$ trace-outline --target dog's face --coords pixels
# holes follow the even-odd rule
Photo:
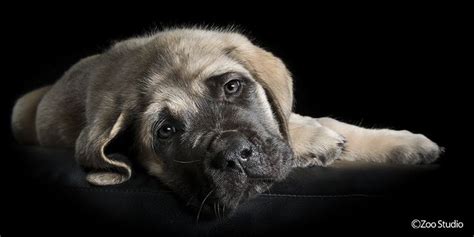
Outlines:
[[[108,185],[122,183],[130,178],[132,170],[126,161],[116,159],[112,154],[117,152],[111,146],[124,131],[134,131],[133,142],[138,153],[137,158],[150,174],[158,177],[170,187],[188,203],[206,212],[215,208],[233,210],[241,202],[266,189],[275,181],[282,179],[290,171],[293,155],[289,142],[287,123],[292,107],[292,80],[283,63],[276,57],[251,43],[248,39],[237,33],[191,29],[163,31],[151,36],[132,39],[118,43],[112,49],[96,58],[98,66],[93,68],[94,84],[90,87],[95,95],[91,97],[95,109],[86,111],[93,122],[84,128],[76,142],[76,156],[81,165],[91,170],[87,176],[88,181],[97,185]]]
[[[171,41],[161,40],[156,52],[161,60],[150,66],[143,91],[145,106],[139,122],[143,144],[141,161],[151,174],[157,176],[169,186],[189,204],[205,211],[211,211],[216,206],[221,209],[232,210],[241,202],[267,189],[274,181],[282,179],[289,172],[293,155],[290,147],[280,130],[280,125],[264,88],[244,65],[233,58],[228,50],[224,50],[203,40],[184,37]]]

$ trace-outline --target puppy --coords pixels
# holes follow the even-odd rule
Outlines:
[[[82,59],[70,69],[53,85],[40,88],[25,95],[18,100],[13,110],[12,127],[14,135],[20,143],[46,146],[74,148],[77,161],[88,173],[86,179],[94,185],[115,185],[126,181],[133,175],[129,157],[135,159],[152,174],[173,189],[182,199],[206,212],[216,206],[231,212],[242,202],[268,189],[273,182],[284,179],[292,167],[327,166],[337,159],[353,161],[394,162],[409,164],[431,163],[438,157],[442,149],[423,135],[385,129],[366,129],[328,118],[311,118],[292,113],[293,93],[291,76],[281,60],[250,42],[245,36],[232,31],[184,28],[167,30],[143,37],[132,38],[115,44],[105,52]],[[124,148],[132,148],[133,155],[124,156]]]

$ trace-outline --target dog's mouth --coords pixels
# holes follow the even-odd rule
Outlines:
[[[280,163],[278,165],[270,167],[263,165],[261,167],[250,169],[243,168],[240,172],[237,170],[223,172],[215,170],[207,170],[207,175],[208,185],[202,189],[200,197],[197,201],[198,215],[202,217],[217,218],[223,218],[232,215],[240,205],[252,199],[260,194],[268,191],[274,183],[283,179],[289,172],[288,164]],[[258,173],[254,170],[260,171],[264,170],[264,173]]]
[[[275,177],[247,177],[243,180],[228,180],[230,181],[215,180],[209,189],[201,193],[200,198],[194,201],[194,206],[197,210],[197,220],[201,219],[221,219],[230,216],[234,213],[238,206],[255,197],[259,194],[268,191],[274,182],[279,180]]]
[[[215,218],[222,218],[234,213],[238,206],[261,193],[268,191],[272,184],[285,178],[292,166],[293,153],[288,143],[279,137],[271,136],[256,138],[239,132],[231,131],[220,134],[210,141],[210,145],[203,143],[207,148],[198,162],[187,165],[185,171],[182,165],[176,166],[180,171],[189,189],[176,191],[189,199],[186,203],[197,210],[198,220],[204,217]]]

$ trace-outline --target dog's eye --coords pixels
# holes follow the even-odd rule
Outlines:
[[[233,94],[237,93],[240,89],[241,88],[241,84],[240,80],[235,79],[228,82],[224,85],[225,92],[228,94]]]
[[[161,139],[167,139],[171,137],[176,132],[176,128],[173,125],[169,124],[164,124],[164,125],[160,127],[157,133],[158,137]]]

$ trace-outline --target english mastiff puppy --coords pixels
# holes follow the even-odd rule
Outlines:
[[[230,30],[215,30],[191,28],[177,28],[119,42],[104,52],[82,59],[68,70],[56,83],[30,92],[19,99],[13,109],[12,126],[14,135],[20,143],[54,147],[74,147],[76,161],[88,172],[86,180],[95,185],[115,185],[129,180],[132,174],[129,157],[135,159],[153,175],[174,190],[183,200],[205,212],[217,208],[231,212],[242,202],[268,189],[273,182],[284,179],[292,167],[325,166],[336,160],[404,163],[409,164],[431,163],[440,156],[441,148],[421,134],[384,129],[368,129],[341,122],[331,118],[312,118],[292,113],[293,97],[292,76],[280,59],[254,44],[244,36]],[[118,154],[134,154],[126,156]]]

